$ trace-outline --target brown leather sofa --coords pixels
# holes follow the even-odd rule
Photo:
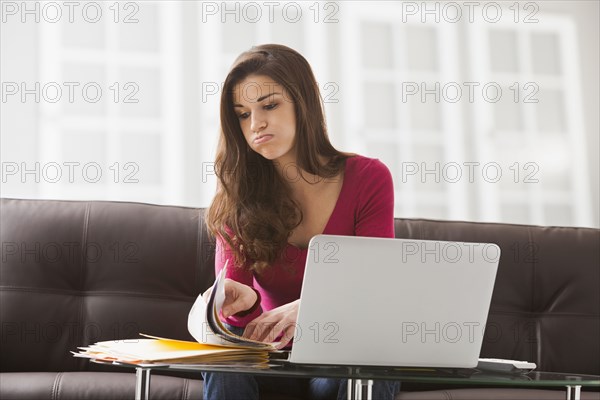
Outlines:
[[[102,340],[137,337],[138,332],[191,340],[186,325],[188,312],[196,296],[210,285],[214,278],[214,245],[205,228],[202,209],[121,202],[1,199],[2,262],[0,271],[1,349],[0,399],[132,399],[134,394],[134,371],[97,365],[70,355],[79,346]],[[423,220],[396,219],[396,236],[402,238],[448,240],[498,243],[502,252],[481,356],[534,361],[539,370],[600,375],[600,231],[595,229]],[[402,384],[401,399],[565,398],[564,390],[513,390],[493,388],[460,388],[444,386]],[[150,395],[155,399],[201,399],[202,389],[200,374],[190,374],[174,376],[153,376]],[[599,392],[584,391],[582,398],[600,398]]]

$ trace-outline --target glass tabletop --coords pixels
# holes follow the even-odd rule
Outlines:
[[[252,374],[257,375],[296,377],[317,377],[386,380],[397,380],[405,382],[488,385],[538,387],[559,387],[579,385],[585,387],[600,387],[600,376],[536,371],[518,373],[512,372],[500,372],[488,371],[475,368],[422,368],[400,367],[358,366],[323,365],[299,364],[281,360],[272,360],[265,366],[224,365],[196,364],[166,364],[146,365],[127,364],[114,362],[112,365],[134,368],[142,368],[151,370],[212,372]]]

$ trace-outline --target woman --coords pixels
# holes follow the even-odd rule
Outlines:
[[[393,183],[388,168],[378,160],[340,152],[331,145],[327,134],[322,101],[316,81],[309,64],[299,53],[285,46],[269,44],[253,47],[237,58],[224,83],[220,106],[221,132],[215,168],[219,183],[217,193],[207,213],[207,227],[216,238],[216,273],[229,261],[225,286],[226,298],[222,311],[224,322],[235,332],[251,339],[270,342],[277,340],[289,348],[293,336],[309,240],[319,233],[343,235],[394,237],[393,204]],[[256,399],[261,388],[282,392],[286,389],[296,394],[308,392],[309,398],[346,398],[346,381],[338,379],[295,379],[256,377],[249,375],[205,373],[205,399]],[[398,384],[375,382],[373,398],[392,398]]]

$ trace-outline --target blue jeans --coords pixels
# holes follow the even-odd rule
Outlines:
[[[247,374],[221,373],[208,373],[202,373],[204,381],[204,400],[222,400],[259,399],[259,392],[276,393],[282,395],[294,395],[316,400],[347,400],[347,379],[333,378],[297,378],[262,376],[255,376]],[[373,400],[393,400],[400,387],[400,382],[394,381],[374,381],[372,395]],[[243,329],[227,325],[228,329],[239,335],[243,334]]]

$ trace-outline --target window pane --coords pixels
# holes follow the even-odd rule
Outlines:
[[[277,37],[277,43],[281,43],[299,51],[299,52],[304,53],[304,30],[301,22],[291,23],[282,18],[275,20],[271,26],[273,27],[273,37]],[[282,13],[283,11],[279,10],[278,7],[274,7],[274,15],[282,15],[276,13]],[[264,14],[262,18],[265,18]]]
[[[423,98],[419,95],[412,96],[407,99],[407,104],[409,108],[411,123],[411,128],[419,130],[437,130],[441,129],[440,103],[436,101],[436,97],[433,94],[427,95]],[[427,88],[434,88],[434,84],[428,84]],[[441,96],[439,101],[442,101]]]
[[[505,72],[514,73],[518,72],[518,65],[517,42],[516,32],[512,31],[498,30],[491,30],[489,38],[490,60],[491,69],[495,72]]]
[[[415,184],[415,189],[416,193],[425,192],[437,192],[441,194],[445,191],[446,181],[442,173],[444,165],[444,152],[443,147],[435,145],[414,145],[413,161],[418,164],[418,173],[406,178],[412,180]]]
[[[117,105],[120,116],[133,117],[151,117],[153,118],[161,116],[161,71],[156,68],[124,67],[120,69],[118,89],[119,100]],[[107,92],[107,96],[110,95],[113,102],[117,87]],[[138,99],[137,103],[133,102]]]
[[[229,15],[225,23],[221,25],[222,33],[221,38],[223,41],[223,48],[224,52],[237,54],[248,49],[252,46],[256,44],[256,24],[249,23],[243,18],[239,18],[239,22],[237,24],[233,15]]]
[[[502,89],[502,95],[497,102],[492,105],[495,121],[495,125],[498,130],[519,131],[523,128],[522,111],[520,102],[514,102],[515,95],[517,95],[518,99],[522,99],[523,93],[514,93],[517,89],[516,87],[510,88],[505,85]]]
[[[137,185],[160,184],[162,180],[161,174],[162,168],[161,137],[159,134],[136,133],[121,133],[120,169],[119,173],[124,175],[119,179],[120,183],[124,181],[127,176],[130,179],[138,179]],[[137,171],[133,168],[124,166],[127,163],[135,163]]]
[[[138,8],[131,7],[135,3],[120,3],[118,16],[120,23],[117,24],[119,37],[119,49],[122,51],[140,51],[155,52],[160,49],[160,43],[159,34],[161,27],[158,17],[158,8],[161,3],[145,2],[136,2],[134,6]],[[113,6],[110,15],[114,19],[117,6]],[[125,21],[131,21],[126,24]],[[138,22],[134,22],[137,18]]]
[[[65,23],[61,24],[62,43],[67,47],[74,47],[86,49],[103,49],[105,46],[105,31],[106,27],[105,22],[108,18],[100,18],[97,22],[93,23],[88,22],[78,14],[77,18],[73,17],[73,22]],[[93,11],[94,7],[89,7],[90,18],[95,18]],[[103,16],[108,10],[101,3],[95,3],[101,5]],[[61,17],[68,19],[68,14]]]
[[[385,129],[392,129],[396,127],[395,118],[397,111],[395,99],[394,85],[391,83],[367,82],[364,85],[364,94],[363,103],[365,108],[366,122],[366,128]]]
[[[545,90],[541,88],[538,93],[539,103],[535,104],[537,113],[537,122],[539,131],[543,133],[552,132],[564,132],[566,127],[565,114],[565,105],[563,99],[563,92],[559,90]]]
[[[407,58],[409,69],[414,70],[438,71],[438,41],[436,29],[424,27],[411,26],[406,28],[407,48]]]
[[[362,34],[362,61],[364,66],[368,68],[391,68],[393,65],[393,60],[392,58],[394,53],[392,31],[391,25],[385,23],[367,22],[363,22],[361,26]]]
[[[560,53],[558,36],[554,33],[532,33],[531,37],[532,59],[533,69],[535,73],[546,74],[561,74],[560,61],[561,54]]]
[[[108,170],[106,155],[107,150],[105,132],[99,131],[74,131],[70,130],[65,132],[62,136],[61,141],[61,152],[62,162],[75,162],[80,164],[67,168],[66,166],[62,169],[63,175],[59,183],[67,185],[92,185],[88,181],[95,182],[93,185],[101,185],[109,182],[106,174]],[[72,177],[67,176],[71,174],[68,168],[72,168]],[[71,178],[74,183],[68,183]],[[98,182],[94,181],[99,178]]]
[[[63,97],[60,102],[64,107],[65,115],[76,116],[80,115],[91,116],[103,116],[106,112],[106,102],[109,95],[105,77],[106,70],[104,65],[99,65],[69,62],[64,64],[63,71],[63,75],[66,81],[73,82],[73,102],[69,102],[69,88],[63,85]]]

